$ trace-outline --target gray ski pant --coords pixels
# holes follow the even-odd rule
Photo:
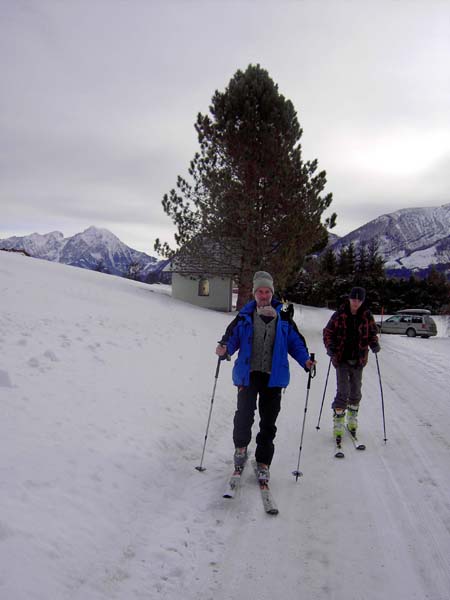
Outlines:
[[[363,368],[362,366],[352,365],[347,362],[342,362],[336,368],[337,389],[335,398],[332,404],[332,409],[345,409],[349,405],[358,406],[362,396],[361,392]]]

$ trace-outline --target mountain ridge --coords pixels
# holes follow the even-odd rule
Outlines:
[[[379,253],[385,262],[385,269],[388,276],[408,276],[413,273],[419,276],[426,276],[432,266],[445,273],[450,274],[450,203],[435,207],[405,208],[379,216],[342,237],[329,233],[330,241],[328,247],[338,254],[343,247],[353,243],[357,249],[361,244],[367,244],[376,238],[379,245]],[[47,260],[135,279],[145,282],[161,281],[162,271],[168,261],[158,259],[129,247],[108,229],[91,226],[81,232],[66,238],[62,232],[56,230],[45,234],[33,233],[27,236],[14,236],[0,240],[0,249],[25,251],[30,256]]]
[[[65,264],[124,277],[128,277],[145,282],[159,280],[161,272],[167,261],[163,261],[127,246],[117,236],[107,229],[90,226],[85,230],[67,238],[59,231],[53,231],[46,234],[33,233],[27,236],[14,236],[0,240],[0,249],[9,250],[24,251],[32,257]]]
[[[413,273],[421,276],[426,274],[433,265],[439,270],[446,272],[450,271],[450,203],[436,207],[406,208],[382,215],[329,244],[330,248],[337,252],[352,242],[357,249],[361,244],[367,244],[376,238],[379,245],[379,253],[385,262],[385,268],[388,275],[407,275]]]

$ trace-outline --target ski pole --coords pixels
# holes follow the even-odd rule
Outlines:
[[[309,372],[307,387],[307,391],[304,412],[302,428],[300,443],[298,460],[297,469],[291,473],[296,477],[296,482],[298,479],[298,477],[304,475],[299,471],[303,440],[305,424],[308,402],[310,387],[311,383],[311,379],[315,377],[316,373],[316,369],[313,363]],[[315,358],[315,354],[311,353],[310,357],[313,362]]]
[[[195,467],[200,472],[207,470],[203,466],[203,462],[208,434],[211,418],[212,411],[214,400],[216,387],[220,369],[221,357],[219,357],[217,363],[215,375],[215,379],[212,394],[210,405],[209,413],[205,435],[204,440],[203,449],[201,458],[200,465]]]
[[[316,428],[318,431],[320,428],[320,422],[325,398],[328,381],[330,370],[332,359],[330,358],[327,374],[326,379],[323,395],[321,405],[318,421]]]
[[[378,358],[377,352],[375,355],[377,367],[380,386],[381,395],[382,409],[383,424],[384,434],[384,439],[385,445],[387,441],[386,432],[385,413],[384,404],[384,400],[382,384]]]

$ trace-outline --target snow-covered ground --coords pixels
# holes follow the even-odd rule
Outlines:
[[[316,429],[328,365],[320,335],[330,311],[296,306],[296,321],[319,360],[317,377],[312,381],[300,467],[304,474],[297,483],[290,472],[296,468],[306,395],[307,375],[294,363],[278,424],[277,448],[272,468],[272,488],[281,513],[276,517],[265,515],[252,472],[248,469],[237,498],[227,501],[221,497],[232,463],[231,427],[235,404],[230,363],[221,363],[204,462],[206,472],[198,471],[216,369],[215,344],[232,317],[183,304],[171,298],[169,289],[0,252],[0,599],[5,600],[180,600],[327,600],[447,600],[450,596],[450,339],[445,320],[438,320],[440,336],[426,340],[383,335],[379,359],[383,382],[388,442],[384,443],[380,391],[374,355],[365,371],[360,429],[368,450],[356,453],[347,442],[345,460],[333,458],[330,405],[336,380],[331,369],[320,431]]]

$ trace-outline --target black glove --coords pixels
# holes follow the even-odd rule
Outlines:
[[[378,344],[377,344],[371,348],[373,353],[378,353],[381,349],[380,345]]]

